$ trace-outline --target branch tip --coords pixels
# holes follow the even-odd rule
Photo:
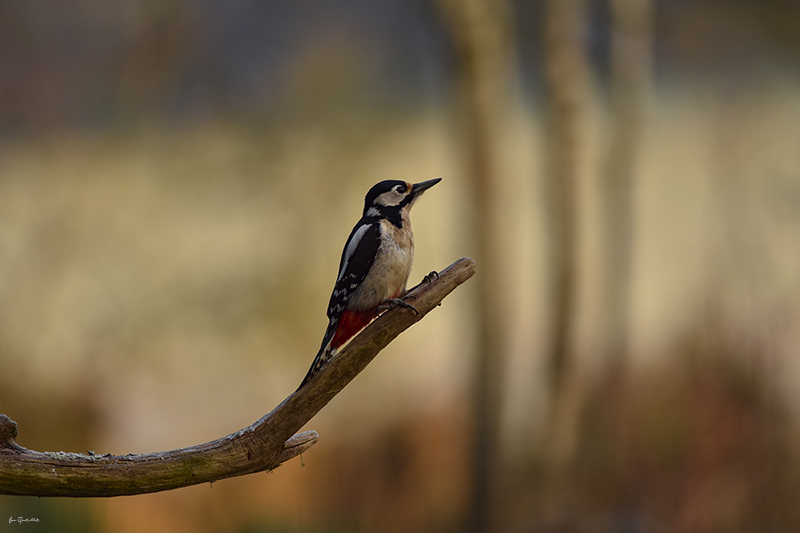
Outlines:
[[[315,443],[319,440],[319,434],[315,431],[312,430],[296,434],[287,440],[284,444],[284,449],[288,449],[306,445],[306,449]]]

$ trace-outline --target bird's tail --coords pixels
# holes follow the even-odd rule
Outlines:
[[[330,321],[326,330],[320,349],[316,355],[305,377],[298,388],[302,388],[314,374],[321,369],[323,365],[331,359],[335,348],[332,346],[332,342],[337,329],[338,322],[338,318]]]
[[[321,347],[314,360],[306,376],[299,387],[302,387],[325,364],[335,356],[339,348],[352,338],[375,318],[375,312],[372,308],[371,310],[354,312],[352,311],[344,311],[340,316],[336,316],[330,320],[323,339]]]

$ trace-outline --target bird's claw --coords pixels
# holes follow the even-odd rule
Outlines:
[[[417,315],[419,315],[418,310],[412,305],[406,302],[404,298],[415,298],[411,295],[407,295],[406,297],[402,298],[393,298],[385,300],[379,304],[376,308],[376,315],[383,311],[387,311],[396,307],[403,307],[412,311]]]
[[[439,275],[437,271],[432,271],[424,277],[421,282],[410,289],[409,288],[409,293],[413,292],[426,283],[430,285],[435,280],[439,278]]]
[[[439,278],[439,273],[435,270],[430,272],[430,273],[423,277],[423,281],[428,283],[429,284],[430,284],[435,280]]]

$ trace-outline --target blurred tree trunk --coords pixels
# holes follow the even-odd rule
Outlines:
[[[508,118],[513,62],[510,4],[505,0],[437,0],[455,47],[460,97],[465,174],[468,179],[470,207],[461,213],[468,225],[465,230],[474,240],[473,249],[478,268],[477,300],[474,307],[477,314],[476,346],[473,391],[473,465],[474,479],[466,529],[476,532],[487,531],[491,528],[491,510],[497,467],[498,423],[501,411],[501,381],[507,342],[502,330],[506,320],[502,286],[504,254],[500,248],[505,229],[499,196],[500,157],[502,133]]]
[[[652,60],[652,0],[610,0],[611,22],[612,26],[610,55],[611,139],[600,186],[602,225],[603,274],[602,299],[604,340],[603,355],[606,365],[604,386],[609,389],[609,419],[616,437],[616,468],[621,472],[630,471],[631,443],[630,411],[632,404],[626,381],[626,375],[629,359],[629,333],[633,251],[635,170],[649,91]]]
[[[603,308],[605,315],[604,327],[606,334],[605,355],[611,379],[617,380],[624,371],[628,356],[633,234],[633,208],[634,176],[651,76],[652,54],[652,0],[611,0],[612,31],[611,36],[611,76],[610,80],[612,136],[600,190],[603,207],[603,235],[604,267]]]
[[[559,477],[572,460],[576,443],[580,402],[580,390],[573,344],[576,316],[575,310],[578,275],[578,194],[581,160],[584,150],[584,121],[588,76],[588,63],[584,48],[584,34],[586,23],[585,0],[548,0],[546,12],[545,54],[548,101],[548,171],[545,198],[549,243],[549,279],[551,303],[550,339],[547,354],[552,403],[547,438],[546,465],[551,477]]]

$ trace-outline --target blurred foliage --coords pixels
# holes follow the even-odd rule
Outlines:
[[[529,455],[530,466],[518,469],[508,480],[505,516],[510,528],[532,514],[552,518],[550,507],[559,499],[571,510],[569,518],[557,515],[556,522],[543,522],[540,531],[791,531],[800,527],[800,517],[793,498],[800,486],[800,457],[796,454],[797,426],[770,382],[772,348],[767,344],[744,346],[723,341],[725,333],[717,330],[713,316],[676,342],[670,366],[630,374],[624,382],[598,381],[588,394],[581,442],[572,474],[558,494],[552,494],[552,486],[531,483],[540,467],[536,454]]]

